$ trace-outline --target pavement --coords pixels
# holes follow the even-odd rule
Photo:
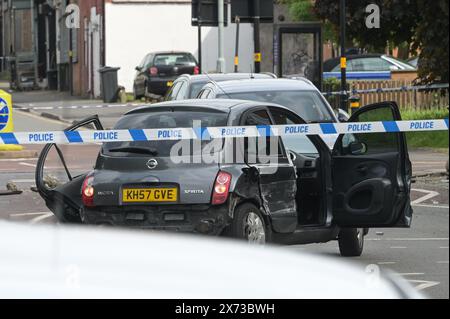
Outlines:
[[[135,108],[144,104],[139,102],[133,103],[105,103],[101,100],[95,99],[82,99],[72,96],[66,92],[40,91],[34,91],[30,92],[12,92],[13,106],[16,111],[21,112],[26,112],[43,117],[53,119],[68,124],[78,121],[93,115],[98,115],[105,129],[111,129],[123,114]]]
[[[431,298],[449,299],[449,182],[445,172],[445,163],[448,159],[448,150],[440,151],[421,149],[410,151],[415,179],[412,194],[412,199],[414,210],[414,219],[411,229],[371,229],[366,239],[363,256],[349,259],[364,269],[380,268],[392,270],[405,278],[415,287]],[[21,158],[17,159],[0,159],[0,193],[10,181],[22,191],[20,195],[0,196],[0,219],[35,224],[55,224],[57,221],[38,194],[31,189],[35,186],[34,176],[37,158]],[[61,148],[72,176],[92,169],[100,145],[62,145]],[[14,113],[16,131],[60,130],[67,126],[66,122],[41,116],[33,112],[18,111]],[[112,123],[124,112],[134,106],[119,106],[96,108],[95,103],[83,109],[59,109],[59,113],[65,116],[64,120],[79,119],[100,111],[100,118]],[[282,248],[300,252],[307,251],[339,259],[337,242],[330,242],[325,244],[317,244]],[[65,176],[62,165],[54,152],[50,154],[46,169],[51,174],[60,178]],[[26,148],[39,154],[43,146],[35,145]],[[57,100],[53,106],[61,105]],[[27,102],[22,102],[21,107],[25,106]],[[29,108],[36,107],[29,104]],[[54,108],[51,112],[58,112]],[[70,102],[66,101],[70,107]]]

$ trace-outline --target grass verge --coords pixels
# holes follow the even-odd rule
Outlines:
[[[431,131],[429,132],[407,132],[406,134],[409,148],[439,148],[441,149],[449,147],[449,131]],[[449,118],[449,113],[448,109],[441,108],[439,109],[416,110],[412,109],[402,109],[401,111],[403,120],[416,120],[439,119]]]

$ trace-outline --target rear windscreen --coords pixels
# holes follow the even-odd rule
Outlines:
[[[174,66],[178,65],[187,66],[195,66],[196,62],[194,58],[191,54],[185,53],[182,53],[178,54],[159,54],[155,56],[154,61],[154,65],[157,66]]]
[[[186,128],[199,127],[208,127],[227,126],[228,113],[213,110],[209,111],[197,111],[187,110],[173,111],[168,110],[159,112],[154,111],[150,112],[129,114],[120,119],[114,128],[116,130],[141,129]],[[103,149],[103,153],[113,156],[149,156],[145,154],[134,153],[133,151],[116,152],[118,149],[135,148],[142,148],[151,150],[155,152],[154,156],[165,157],[170,156],[172,148],[174,145],[180,142],[180,140],[159,140],[157,141],[115,142],[104,143]],[[201,143],[201,149],[195,149],[191,139],[190,144],[190,154],[195,155],[201,154],[204,148],[214,141],[212,140],[203,140]]]

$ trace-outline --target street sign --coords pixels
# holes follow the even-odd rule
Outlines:
[[[13,133],[14,129],[13,122],[13,116],[12,99],[10,94],[6,91],[0,90],[0,134],[7,135],[5,136],[10,137],[15,133]],[[20,145],[0,145],[0,152],[11,151],[20,151],[24,148]]]
[[[231,0],[231,16],[232,22],[236,22],[235,21],[236,16],[239,16],[241,23],[253,23],[255,14],[254,9],[254,4],[255,0]],[[273,0],[259,0],[260,4],[260,23],[273,23],[274,19],[274,9]]]
[[[198,26],[198,21],[200,16],[201,22],[201,26],[218,26],[218,0],[192,0],[191,13],[191,26]],[[224,16],[227,17],[228,15],[228,6],[229,0],[224,0]],[[225,26],[227,26],[227,20],[225,17]]]
[[[2,90],[0,90],[0,132],[11,132],[13,131],[12,110],[11,95],[6,92]]]

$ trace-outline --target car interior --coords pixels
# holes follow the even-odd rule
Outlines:
[[[324,186],[322,182],[321,161],[320,154],[317,148],[307,136],[285,137],[282,138],[282,142],[292,162],[296,169],[297,181],[297,188],[296,201],[298,221],[298,225],[305,226],[318,226],[324,224],[326,212]],[[283,125],[298,124],[298,119],[289,118],[293,115],[276,109],[271,108],[271,112],[273,120],[276,125]],[[248,115],[246,120],[245,125],[271,125],[269,120],[258,114],[262,111],[257,111],[252,114]],[[274,137],[268,137],[266,144],[266,154],[269,147],[269,140]],[[261,148],[257,153],[261,155]],[[246,153],[248,151],[246,146]]]
[[[285,137],[281,139],[296,169],[297,177],[297,191],[296,200],[298,216],[298,224],[304,226],[313,226],[324,224],[325,209],[324,188],[322,182],[322,176],[319,152],[316,147],[307,136]],[[277,125],[289,125],[299,122],[289,118],[290,114],[271,110],[272,117]]]

